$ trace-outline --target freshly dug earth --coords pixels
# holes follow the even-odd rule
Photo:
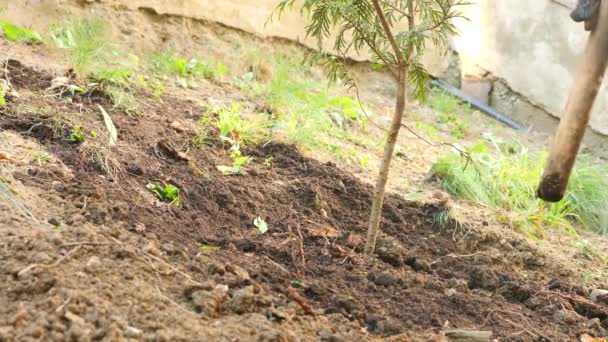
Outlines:
[[[226,146],[209,135],[205,145],[192,145],[201,106],[179,98],[164,98],[161,104],[150,97],[138,115],[110,112],[119,133],[118,145],[108,149],[98,105],[109,110],[111,103],[98,93],[66,99],[44,95],[52,77],[11,60],[6,74],[19,96],[8,97],[9,105],[0,110],[0,127],[5,130],[0,147],[14,156],[3,162],[2,176],[16,192],[10,195],[26,205],[32,215],[6,201],[0,213],[0,340],[136,340],[163,341],[230,340],[291,341],[304,340],[351,341],[393,336],[397,340],[430,340],[430,335],[454,328],[490,330],[496,339],[508,341],[570,341],[584,333],[605,337],[608,324],[608,306],[588,301],[588,289],[579,288],[566,274],[547,277],[544,272],[546,261],[522,240],[497,241],[483,232],[483,227],[472,227],[460,243],[455,242],[453,231],[435,228],[431,219],[450,205],[440,198],[427,202],[414,202],[389,194],[383,212],[382,233],[375,258],[363,256],[362,247],[373,189],[330,163],[323,164],[302,156],[295,147],[277,143],[245,148],[244,153],[255,158],[243,174],[226,176],[216,166],[231,164]],[[180,191],[180,206],[160,202],[145,186],[154,181],[175,185]],[[57,159],[51,163],[29,162],[36,140]],[[98,132],[80,144],[67,142],[71,126],[83,125],[83,132]],[[253,224],[259,216],[268,224],[268,232],[262,235]],[[222,84],[226,97],[239,98],[238,90]]]

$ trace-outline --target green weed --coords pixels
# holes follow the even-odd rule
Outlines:
[[[362,109],[357,102],[348,97],[333,97],[328,94],[327,88],[317,83],[304,81],[305,77],[300,61],[283,58],[278,58],[275,62],[268,97],[268,107],[271,108],[276,121],[273,130],[288,141],[309,148],[328,146],[327,136],[342,139],[350,138],[356,140],[353,134],[349,134],[344,130],[354,127],[364,129],[366,120]]]
[[[219,61],[203,61],[195,57],[188,59],[179,57],[172,51],[153,53],[149,58],[148,71],[157,77],[163,78],[169,76],[174,76],[177,83],[183,87],[195,87],[194,77],[202,77],[208,79],[214,82],[220,82],[228,71],[228,67]]]
[[[33,156],[34,161],[38,163],[41,166],[50,162],[51,160],[51,155],[47,153],[43,152],[34,152],[32,156]]]
[[[156,195],[159,200],[167,202],[176,206],[180,206],[180,202],[179,198],[180,192],[178,188],[171,184],[167,184],[163,182],[163,184],[156,182],[152,182],[147,184],[146,188]]]
[[[52,39],[57,47],[68,51],[73,66],[78,74],[82,77],[88,77],[106,68],[108,64],[110,48],[107,39],[107,28],[104,22],[98,19],[91,20],[73,19],[57,25],[53,25],[50,29]]]
[[[217,166],[218,170],[222,172],[223,174],[228,175],[239,174],[243,173],[244,169],[244,165],[250,162],[252,158],[248,156],[243,156],[240,149],[240,145],[236,144],[233,144],[230,149],[230,156],[233,162],[231,166]]]
[[[4,80],[3,79],[1,83],[0,81],[0,107],[5,107],[7,103],[5,97],[6,89]]]
[[[265,234],[268,230],[268,225],[261,217],[257,217],[253,222],[254,225],[258,230],[260,234]]]
[[[268,126],[266,123],[254,122],[250,122],[244,119],[241,110],[241,104],[233,103],[229,106],[231,107],[223,106],[217,109],[217,127],[219,130],[219,138],[223,141],[227,142],[234,146],[235,145],[240,146],[244,144],[249,145],[256,145],[268,138],[266,132]]]
[[[22,28],[8,21],[4,20],[0,20],[0,34],[6,39],[10,41],[16,42],[33,43],[41,43],[42,39],[39,33],[28,29]]]
[[[607,235],[608,209],[608,183],[606,169],[602,169],[582,160],[573,175],[567,197],[559,203],[550,204],[536,198],[536,188],[539,183],[547,154],[532,153],[521,147],[513,154],[497,148],[497,154],[491,154],[485,144],[481,143],[468,151],[472,153],[475,164],[471,165],[459,155],[450,153],[441,157],[433,167],[434,172],[440,179],[442,187],[452,195],[490,207],[503,209],[514,214],[513,224],[533,237],[543,238],[545,227],[559,228],[572,234],[577,234],[572,223],[577,222],[590,229]]]
[[[68,138],[68,141],[74,143],[82,143],[85,139],[85,134],[83,131],[82,127],[78,125],[71,127],[71,129],[70,134]]]
[[[432,95],[428,100],[427,104],[433,109],[439,113],[437,120],[438,123],[444,125],[448,128],[450,135],[457,139],[463,139],[469,126],[468,122],[459,119],[458,114],[464,111],[465,112],[470,111],[470,106],[467,104],[462,104],[460,100],[440,90],[433,90]]]

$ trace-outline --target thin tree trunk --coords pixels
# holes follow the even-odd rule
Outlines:
[[[368,230],[365,248],[365,253],[369,255],[373,254],[375,249],[377,237],[380,230],[380,224],[385,192],[391,163],[395,148],[396,143],[407,103],[407,90],[408,70],[406,65],[401,65],[398,69],[398,89],[395,110],[390,128],[388,132],[387,141],[376,185],[371,212],[370,225]]]
[[[590,119],[590,113],[602,83],[608,62],[608,2],[602,1],[597,28],[590,33],[585,53],[576,70],[575,77],[566,106],[562,115],[545,170],[538,191],[538,195],[541,199],[552,202],[560,201],[564,197],[572,170],[584,136],[586,128]]]

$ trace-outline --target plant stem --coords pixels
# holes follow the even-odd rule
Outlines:
[[[407,103],[407,88],[408,70],[407,65],[401,65],[398,69],[398,89],[395,110],[390,128],[388,132],[387,141],[376,185],[371,212],[370,225],[368,230],[365,248],[365,253],[369,255],[373,254],[375,249],[377,237],[380,230],[380,226],[381,216],[385,193],[390,167],[402,121]]]

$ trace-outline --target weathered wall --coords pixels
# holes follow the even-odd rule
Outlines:
[[[471,19],[471,23],[459,22],[463,35],[454,41],[454,46],[463,58],[463,66],[465,73],[474,66],[478,66],[505,80],[513,90],[527,97],[530,101],[551,113],[559,114],[565,102],[575,65],[585,43],[586,34],[581,26],[570,21],[568,15],[576,0],[511,0],[507,1],[491,0],[479,0],[478,4],[468,7],[467,12]],[[160,13],[185,15],[219,22],[264,36],[274,36],[295,40],[314,48],[317,42],[305,38],[304,29],[306,22],[297,11],[287,13],[281,21],[265,25],[277,0],[134,0],[118,0],[129,8],[149,7]],[[608,135],[608,95],[603,87],[596,107],[591,126],[598,132]],[[447,59],[438,54],[430,54],[426,62],[433,72],[440,73],[448,66]]]
[[[465,10],[472,21],[458,23],[463,35],[453,40],[454,49],[460,54],[464,73],[477,73],[480,68],[502,79],[516,92],[524,96],[532,103],[550,113],[558,115],[564,105],[577,60],[583,49],[586,37],[583,27],[572,22],[568,15],[576,0],[477,0],[478,4],[470,6]],[[265,37],[279,37],[297,41],[312,48],[316,48],[316,41],[305,38],[306,21],[298,11],[287,12],[282,20],[266,24],[269,16],[278,0],[57,0],[0,0],[9,4],[29,7],[48,8],[47,13],[61,9],[61,3],[77,1],[84,3],[100,3],[117,8],[136,10],[151,10],[159,14],[170,14],[217,22]],[[591,125],[596,132],[608,134],[608,94],[603,86]],[[444,74],[449,65],[448,58],[437,53],[430,53],[425,62],[433,74]],[[526,117],[527,113],[505,113],[517,117]],[[355,59],[364,60],[367,56],[350,56]]]

